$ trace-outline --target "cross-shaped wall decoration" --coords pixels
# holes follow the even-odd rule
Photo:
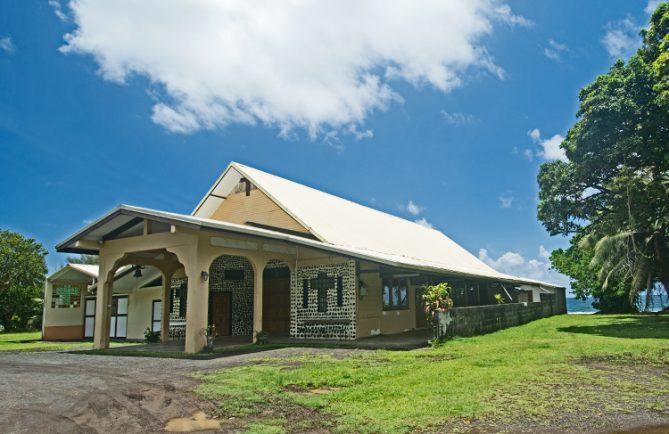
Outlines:
[[[311,279],[310,283],[311,289],[317,290],[318,294],[318,312],[327,312],[327,291],[334,287],[334,278],[328,277],[327,273],[319,272],[316,278]]]

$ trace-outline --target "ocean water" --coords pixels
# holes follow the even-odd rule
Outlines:
[[[567,312],[570,314],[592,314],[598,311],[592,307],[593,298],[589,297],[585,300],[567,297]],[[658,311],[669,305],[669,301],[666,296],[663,296],[655,294],[653,297],[653,303],[651,311]],[[642,295],[639,307],[640,310],[643,310],[645,300],[645,296]]]

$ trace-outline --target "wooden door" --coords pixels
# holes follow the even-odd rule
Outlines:
[[[271,335],[280,336],[288,336],[290,333],[290,276],[285,277],[281,277],[265,278],[263,284],[263,330]]]
[[[210,300],[211,324],[215,326],[217,336],[228,336],[232,334],[232,313],[231,292],[217,292],[215,293],[211,293]]]

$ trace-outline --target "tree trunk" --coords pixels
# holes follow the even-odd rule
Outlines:
[[[659,280],[669,300],[669,263],[666,250],[667,246],[667,242],[662,234],[656,233],[654,240],[655,259],[658,265]]]

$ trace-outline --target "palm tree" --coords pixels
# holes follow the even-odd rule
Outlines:
[[[669,264],[667,260],[669,256],[669,245],[667,238],[661,230],[655,230],[651,232],[633,231],[624,231],[612,234],[601,234],[593,233],[583,238],[580,245],[585,248],[594,248],[594,255],[590,265],[594,270],[598,270],[598,275],[602,284],[602,288],[606,289],[614,276],[624,281],[629,287],[630,302],[632,305],[641,292],[646,291],[646,309],[650,309],[652,290],[659,282],[669,296]]]

